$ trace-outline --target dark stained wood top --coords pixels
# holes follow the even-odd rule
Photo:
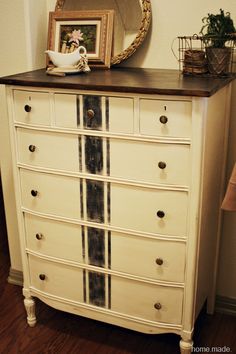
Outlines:
[[[42,69],[0,78],[0,84],[40,87],[74,89],[131,93],[157,94],[170,95],[209,97],[232,81],[236,76],[232,76],[223,78],[201,77],[196,77],[184,76],[177,70],[146,69],[134,68],[113,68],[109,70],[93,70],[89,73],[81,73],[74,75],[67,75],[63,77],[50,76],[45,73],[45,69]]]

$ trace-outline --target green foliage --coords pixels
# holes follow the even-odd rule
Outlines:
[[[203,36],[204,41],[210,46],[217,48],[221,48],[225,47],[225,43],[232,38],[232,34],[236,32],[236,30],[233,21],[230,16],[229,12],[224,13],[224,10],[220,9],[220,13],[215,15],[208,13],[208,15],[202,19],[203,25],[200,32]]]

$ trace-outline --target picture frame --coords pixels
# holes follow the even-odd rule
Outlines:
[[[48,38],[48,49],[51,50],[64,53],[71,52],[79,46],[84,46],[87,51],[88,62],[89,66],[94,67],[109,68],[110,66],[112,52],[113,32],[114,14],[114,10],[91,10],[89,11],[66,11],[50,12],[49,15]],[[48,60],[46,64],[50,64]]]

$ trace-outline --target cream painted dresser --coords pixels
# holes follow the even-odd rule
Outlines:
[[[34,296],[58,309],[143,332],[155,334],[170,332],[178,334],[182,337],[180,343],[181,353],[190,353],[195,319],[207,298],[209,312],[213,312],[220,224],[220,205],[224,189],[224,175],[229,117],[230,79],[211,79],[183,77],[176,71],[141,69],[113,69],[74,76],[50,77],[42,70],[1,78],[0,83],[5,84],[10,126],[15,185],[24,274],[24,286],[23,291],[28,323],[33,327],[36,323],[34,301]]]

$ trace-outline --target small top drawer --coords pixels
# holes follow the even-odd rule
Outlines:
[[[50,125],[50,111],[49,94],[45,92],[34,92],[28,91],[14,90],[14,107],[15,113],[14,120],[18,122],[29,124],[42,125]]]
[[[134,103],[133,98],[127,97],[113,97],[94,95],[83,95],[56,93],[54,96],[55,125],[59,127],[90,130],[107,131],[115,133],[133,134],[134,124]]]
[[[146,135],[156,136],[177,137],[185,137],[189,138],[191,135],[191,117],[192,107],[191,102],[183,101],[176,101],[141,99],[140,102],[140,133]]]

